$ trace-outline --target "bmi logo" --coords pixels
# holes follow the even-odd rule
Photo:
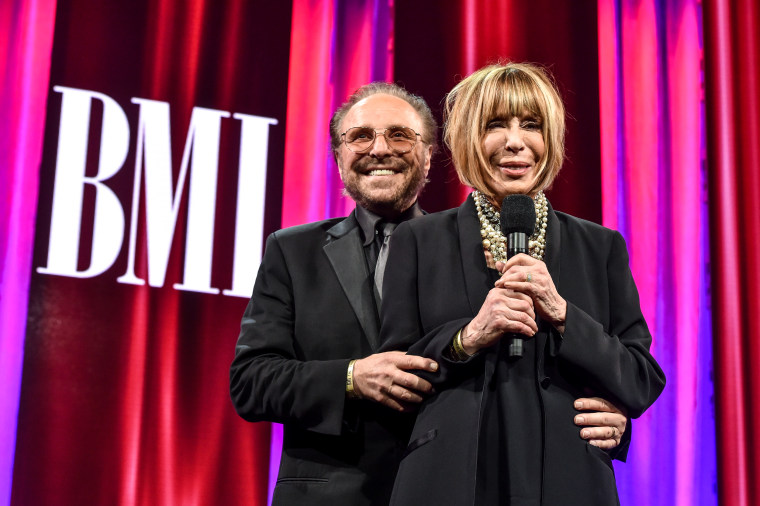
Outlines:
[[[147,283],[154,287],[164,286],[168,261],[183,193],[187,187],[187,230],[184,248],[184,272],[182,282],[173,285],[174,289],[215,294],[221,290],[211,286],[211,279],[221,121],[230,117],[230,112],[198,107],[193,108],[177,181],[173,185],[169,103],[139,98],[130,99],[139,107],[130,225],[127,232],[124,209],[118,197],[104,182],[122,169],[127,158],[130,141],[130,128],[124,111],[111,97],[94,91],[57,86],[53,90],[62,94],[62,100],[47,265],[37,269],[39,273],[82,278],[98,276],[111,267],[127,242],[128,260],[126,271],[116,280],[120,283],[144,285],[146,281],[135,274],[138,212],[143,203],[145,212],[147,259]],[[249,297],[261,253],[269,127],[278,123],[274,118],[235,113],[231,117],[241,122],[232,287],[223,291],[224,295]],[[79,270],[80,240],[85,184],[95,190],[94,217],[90,266]],[[101,102],[103,113],[99,158],[96,176],[87,176],[85,170],[88,148],[91,108],[95,101]]]

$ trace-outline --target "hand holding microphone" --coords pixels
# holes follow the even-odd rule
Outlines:
[[[476,317],[463,329],[462,342],[465,353],[471,354],[483,348],[494,345],[506,336],[510,341],[510,357],[522,357],[523,337],[534,335],[537,331],[533,302],[529,295],[509,287],[505,290],[498,286],[491,290]],[[502,204],[500,221],[503,234],[507,242],[508,259],[520,253],[528,253],[528,240],[533,231],[536,216],[533,199],[524,195],[513,195],[505,198]]]
[[[507,258],[509,259],[520,253],[528,254],[529,250],[528,241],[534,230],[536,217],[534,200],[526,195],[509,195],[503,199],[500,215],[500,224],[502,232],[507,241]],[[523,356],[523,339],[521,334],[509,333],[509,358],[519,358]]]
[[[498,288],[503,288],[524,294],[532,300],[534,309],[537,315],[550,323],[561,332],[564,332],[567,304],[558,292],[545,263],[529,256],[528,238],[532,235],[535,223],[535,210],[532,198],[524,195],[513,195],[505,198],[502,205],[500,218],[502,231],[507,240],[507,263],[499,265],[502,276],[494,285]],[[523,335],[509,335],[510,343],[509,356],[515,358],[522,356]]]

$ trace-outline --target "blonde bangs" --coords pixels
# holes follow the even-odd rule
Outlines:
[[[458,83],[446,98],[444,114],[444,140],[451,152],[454,165],[461,182],[493,197],[495,193],[489,174],[489,165],[482,151],[482,139],[488,124],[492,119],[529,116],[541,121],[542,133],[547,149],[538,165],[532,193],[550,186],[562,166],[564,155],[565,114],[564,106],[552,81],[544,70],[532,64],[511,63],[504,65],[493,65],[482,68]]]
[[[541,96],[537,86],[522,73],[514,72],[501,72],[495,75],[494,79],[484,82],[482,100],[485,105],[480,125],[481,133],[485,131],[487,125],[491,120],[499,118],[524,117],[532,117],[542,120],[545,116],[544,112],[547,108],[545,103],[538,101]]]

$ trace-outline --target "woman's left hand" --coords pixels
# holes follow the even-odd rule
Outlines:
[[[545,263],[525,254],[518,254],[511,258],[506,263],[497,261],[496,266],[501,275],[500,279],[495,283],[496,287],[509,289],[526,294],[533,300],[534,308],[537,315],[548,321],[561,332],[564,332],[567,304],[565,300],[560,296],[548,271]]]

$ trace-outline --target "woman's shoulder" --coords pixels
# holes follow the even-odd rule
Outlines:
[[[590,221],[560,212],[555,212],[560,224],[563,248],[573,244],[574,247],[583,249],[588,252],[591,251],[599,253],[611,254],[627,249],[625,240],[619,232],[594,222]]]
[[[618,234],[618,232],[614,230],[597,223],[584,219],[559,211],[554,211],[557,217],[562,226],[571,232],[594,234],[602,236],[609,236],[611,237]]]
[[[409,220],[419,226],[432,226],[455,219],[459,208],[453,208],[442,211],[434,212],[426,214],[414,220]]]
[[[446,234],[447,230],[452,232],[456,232],[457,208],[442,211],[430,213],[424,215],[407,221],[401,224],[394,233],[394,237],[400,232],[403,234],[409,233],[419,239],[431,240]]]

